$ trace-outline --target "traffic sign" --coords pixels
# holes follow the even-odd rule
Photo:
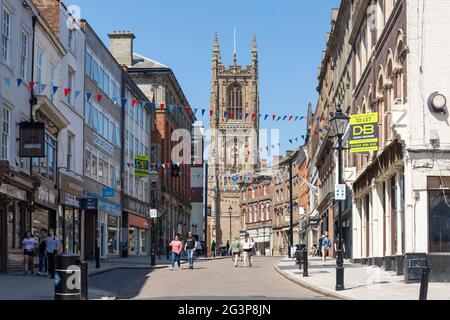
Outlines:
[[[158,216],[158,214],[157,209],[151,209],[150,212],[150,218],[157,218]]]
[[[337,184],[335,188],[335,200],[346,200],[346,185],[344,184]]]

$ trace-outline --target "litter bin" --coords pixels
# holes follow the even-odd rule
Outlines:
[[[72,254],[64,254],[56,256],[55,290],[55,300],[81,300],[81,265],[80,256]]]

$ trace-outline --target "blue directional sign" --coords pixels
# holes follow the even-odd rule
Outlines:
[[[110,188],[106,187],[104,188],[103,189],[103,197],[107,198],[108,197],[115,197],[115,190],[114,188]]]

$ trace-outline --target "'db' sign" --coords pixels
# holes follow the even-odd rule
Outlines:
[[[20,142],[19,147],[19,157],[28,158],[42,158],[46,156],[45,151],[45,124],[40,122],[20,122],[19,125],[19,138]]]

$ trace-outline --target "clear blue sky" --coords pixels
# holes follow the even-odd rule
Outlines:
[[[218,31],[223,64],[232,64],[233,46],[233,28],[237,27],[237,55],[239,64],[246,65],[251,63],[251,41],[253,33],[257,34],[260,64],[260,88],[261,114],[305,115],[308,102],[312,102],[314,108],[317,101],[317,69],[320,64],[322,51],[325,46],[326,33],[331,29],[331,8],[339,6],[340,0],[229,0],[225,1],[205,0],[108,0],[66,0],[65,5],[78,5],[81,10],[81,16],[87,20],[105,43],[109,43],[106,34],[114,30],[130,30],[136,35],[134,51],[171,67],[180,83],[192,107],[209,110],[210,93],[212,44],[214,32]],[[281,153],[289,149],[294,149],[302,144],[301,139],[291,145],[287,139],[298,137],[304,134],[306,121],[289,122],[285,121],[274,122],[261,120],[261,129],[280,128]],[[200,111],[197,116],[205,126],[209,126],[209,111],[202,119]]]

